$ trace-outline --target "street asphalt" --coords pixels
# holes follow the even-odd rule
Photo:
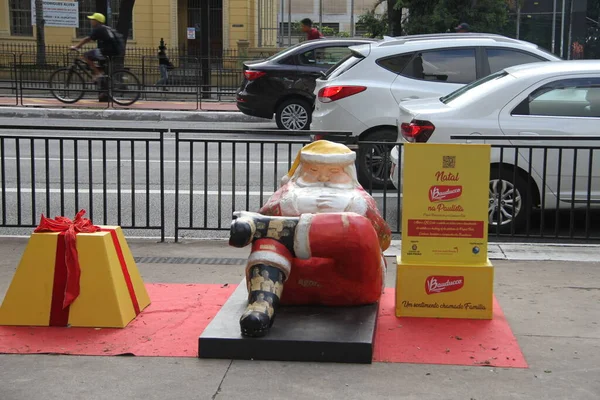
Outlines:
[[[252,398],[265,399],[327,399],[502,400],[506,399],[533,400],[597,400],[600,396],[600,314],[597,307],[600,302],[600,266],[598,262],[511,261],[495,261],[495,293],[529,365],[529,369],[511,369],[480,366],[456,366],[421,364],[377,363],[370,365],[323,364],[313,363],[214,360],[201,360],[193,358],[103,357],[40,355],[0,355],[0,399],[5,400],[89,400],[104,399],[177,400],[198,399],[215,400]],[[238,284],[242,278],[244,268],[238,265],[138,264],[145,282]],[[223,241],[194,241],[177,244],[158,244],[153,241],[128,240],[135,257],[223,257],[246,258],[249,250],[231,248]],[[0,243],[0,300],[7,288],[26,243],[26,239],[2,239]],[[395,275],[394,258],[390,258],[386,285],[393,288]]]

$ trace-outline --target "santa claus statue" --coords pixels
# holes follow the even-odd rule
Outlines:
[[[321,140],[312,143],[301,149],[290,171],[282,180],[282,185],[257,213],[235,212],[231,228],[230,246],[243,247],[252,243],[252,250],[248,260],[246,272],[249,295],[248,306],[240,320],[241,331],[244,336],[257,337],[265,335],[272,325],[280,304],[293,305],[349,306],[370,304],[378,301],[382,293],[386,266],[383,253],[390,245],[391,233],[387,224],[381,216],[373,199],[358,183],[355,166],[355,153],[342,144]]]

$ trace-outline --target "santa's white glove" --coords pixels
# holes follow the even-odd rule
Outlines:
[[[346,211],[351,212],[353,212],[363,216],[366,216],[367,211],[368,207],[367,201],[361,196],[354,196],[351,201]]]
[[[320,212],[345,212],[348,205],[348,198],[343,196],[328,194],[322,194],[317,199],[317,206]]]

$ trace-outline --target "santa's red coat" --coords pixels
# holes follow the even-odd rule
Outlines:
[[[364,216],[353,213],[331,213],[303,215],[300,222],[301,229],[296,229],[295,247],[296,251],[295,256],[281,245],[277,245],[272,239],[261,239],[254,242],[253,250],[269,248],[290,261],[291,269],[284,286],[281,304],[344,306],[370,304],[378,301],[382,292],[385,267],[382,251],[388,248],[391,240],[391,230],[380,214],[373,198],[361,188],[356,188],[368,206]],[[290,182],[279,189],[260,210],[261,215],[282,216],[280,201],[293,183]],[[297,257],[305,257],[308,253],[311,258],[301,259]],[[303,248],[302,254],[298,254],[298,248]]]

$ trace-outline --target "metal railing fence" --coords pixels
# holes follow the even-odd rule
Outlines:
[[[37,226],[41,214],[51,217],[58,215],[72,217],[81,209],[86,209],[88,218],[98,225],[118,225],[127,230],[144,231],[146,235],[159,233],[161,241],[165,239],[164,186],[164,150],[164,129],[95,128],[75,127],[19,127],[1,126],[0,131],[19,130],[18,134],[0,134],[0,227],[11,229],[16,232],[31,232],[20,228],[32,228]],[[43,130],[44,134],[23,134],[22,130]],[[115,136],[108,138],[104,136],[108,132],[118,132]],[[159,160],[151,160],[152,153],[159,155]],[[132,133],[145,136],[128,137]],[[89,135],[72,134],[83,131]]]
[[[0,131],[0,227],[4,232],[26,234],[37,224],[40,214],[73,216],[82,207],[95,224],[120,225],[143,236],[179,239],[183,237],[227,237],[233,211],[243,210],[257,211],[280,186],[281,179],[290,170],[299,149],[311,140],[307,132],[284,132],[276,130],[128,128],[43,127],[1,126]],[[492,168],[489,204],[490,240],[562,241],[600,241],[600,226],[594,222],[600,218],[600,136],[590,137],[454,136],[454,141],[486,142],[492,144]],[[420,173],[403,169],[403,143],[360,142],[353,145],[360,154],[370,154],[373,146],[389,150],[397,147],[394,158],[396,173],[381,190],[371,182],[362,185],[374,198],[381,213],[395,234],[401,233],[402,203],[402,173]],[[370,158],[370,164],[389,165],[389,153],[380,151],[381,159]],[[309,132],[318,135],[351,139],[345,132]]]
[[[233,101],[237,90],[243,78],[243,62],[258,58],[245,56],[238,56],[236,52],[222,54],[218,57],[207,57],[181,54],[169,57],[173,67],[167,71],[167,80],[161,73],[158,58],[155,54],[128,50],[126,57],[110,61],[112,70],[124,68],[135,74],[140,82],[141,99],[150,101],[163,100],[177,101],[183,109],[200,109],[202,101]],[[53,51],[52,47],[46,50],[45,64],[39,64],[36,52],[8,52],[0,51],[0,97],[15,99],[17,105],[39,106],[35,98],[53,98],[50,90],[49,79],[53,72],[58,69],[70,66],[77,55],[65,49]],[[95,99],[99,91],[96,84],[91,81],[85,83],[87,95],[83,99]],[[69,106],[108,107],[113,105],[81,102],[72,105],[59,103],[61,107]],[[11,102],[1,102],[0,105],[15,105]]]

